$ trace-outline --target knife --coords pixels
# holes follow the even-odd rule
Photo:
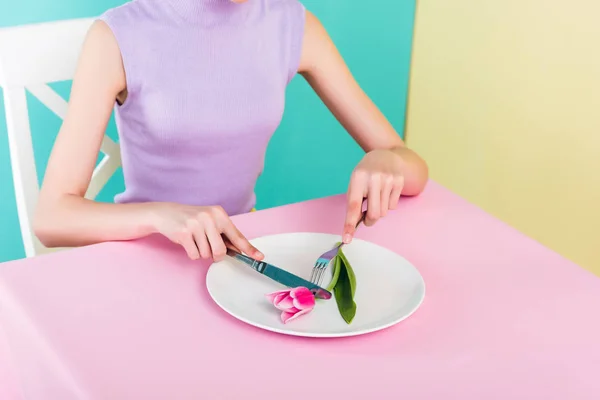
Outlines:
[[[227,255],[244,263],[260,273],[279,283],[291,288],[300,287],[306,287],[313,293],[316,298],[328,300],[331,299],[332,295],[329,291],[302,278],[266,262],[256,260],[240,253],[232,249],[228,248],[227,251]]]

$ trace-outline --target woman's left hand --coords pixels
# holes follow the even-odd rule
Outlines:
[[[367,201],[367,213],[364,225],[371,226],[382,217],[386,216],[388,211],[396,208],[404,187],[403,160],[401,156],[392,150],[375,150],[366,154],[353,172],[348,191],[348,200],[343,239],[344,243],[349,243],[352,239],[358,222],[362,215],[362,205],[365,197]]]
[[[363,150],[367,153],[353,172],[348,193],[348,206],[343,235],[343,240],[346,244],[351,241],[362,214],[362,202],[367,197],[367,211],[366,224],[371,225],[397,206],[400,196],[414,196],[422,192],[428,180],[428,167],[424,160],[416,153],[406,147],[401,137],[391,124],[358,84],[324,27],[314,15],[307,10],[300,64],[298,70],[341,124]]]

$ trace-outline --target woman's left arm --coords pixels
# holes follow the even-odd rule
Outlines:
[[[349,69],[323,26],[313,14],[307,11],[302,52],[299,71],[315,91],[336,118],[366,153],[352,174],[348,191],[348,207],[344,230],[344,241],[349,243],[354,233],[354,228],[361,216],[363,199],[367,197],[367,215],[366,224],[371,225],[387,214],[388,210],[396,208],[400,195],[411,196],[419,194],[424,188],[428,179],[428,170],[426,162],[414,152],[406,147],[403,141],[390,123],[360,87],[352,75]]]

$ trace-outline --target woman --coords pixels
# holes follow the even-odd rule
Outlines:
[[[230,222],[229,216],[250,211],[254,205],[254,186],[261,171],[267,143],[282,118],[286,86],[296,73],[301,74],[366,153],[351,176],[343,240],[349,243],[361,213],[362,198],[367,198],[367,225],[371,225],[397,206],[400,195],[411,196],[422,192],[427,180],[427,166],[419,156],[408,149],[390,124],[359,87],[320,22],[296,0],[135,0],[102,15],[91,28],[87,36],[74,80],[68,112],[51,155],[40,196],[35,225],[36,236],[48,247],[77,246],[111,240],[130,240],[158,232],[181,245],[192,259],[222,259],[229,243],[258,260],[264,256]],[[84,199],[107,124],[114,106],[118,126],[126,191],[115,198],[115,204],[104,204]]]

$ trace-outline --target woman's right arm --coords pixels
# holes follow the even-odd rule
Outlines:
[[[108,241],[137,239],[153,233],[161,233],[174,242],[182,245],[192,259],[203,258],[221,259],[226,249],[220,235],[225,235],[237,248],[258,259],[262,256],[235,227],[220,207],[196,207],[165,203],[113,204],[101,203],[83,198],[90,182],[105,131],[117,96],[126,89],[125,73],[119,47],[111,30],[104,22],[98,21],[92,25],[85,41],[73,82],[68,111],[52,151],[39,197],[34,224],[35,234],[46,247],[73,247]]]

